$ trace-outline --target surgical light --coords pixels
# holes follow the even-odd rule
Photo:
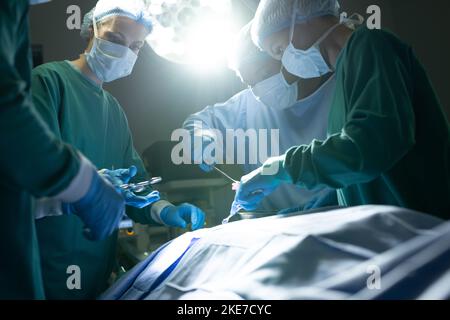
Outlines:
[[[237,29],[233,24],[231,0],[146,0],[149,10],[154,19],[154,29],[151,35],[147,38],[147,42],[158,55],[170,61],[193,66],[200,70],[212,70],[225,67],[227,54]]]

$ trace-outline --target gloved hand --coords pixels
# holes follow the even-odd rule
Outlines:
[[[200,209],[190,204],[185,203],[178,206],[168,206],[163,209],[160,215],[160,217],[164,224],[175,227],[186,228],[189,223],[191,224],[191,229],[196,230],[202,228],[204,224],[205,220],[205,213]]]
[[[121,219],[124,213],[125,207],[125,201],[122,195],[105,179],[100,176],[95,169],[93,174],[91,183],[87,193],[78,201],[68,204],[64,204],[64,212],[73,213],[81,218],[87,229],[85,234],[88,239],[97,241],[102,240],[111,235],[118,226]]]
[[[132,178],[137,174],[137,170],[136,166],[131,166],[130,168],[126,169],[121,169],[113,170],[103,169],[99,171],[102,175],[116,187],[119,187],[124,184],[128,184],[131,179]]]
[[[256,210],[263,199],[273,192],[283,183],[292,183],[292,180],[290,176],[283,166],[284,156],[269,158],[263,165],[263,166],[255,170],[249,174],[242,177],[232,206],[232,212],[238,208],[248,211]]]
[[[194,148],[192,153],[193,163],[195,164],[199,164],[200,169],[206,172],[211,172],[216,164],[216,158],[211,156],[211,152],[207,151],[209,150],[208,146],[214,142],[213,138],[208,136],[203,136],[199,137],[197,136],[193,139],[201,139],[201,142],[194,143],[195,146],[199,145],[202,148]]]
[[[126,191],[121,191],[125,198],[126,204],[126,205],[140,209],[141,209],[156,202],[160,200],[160,194],[159,192],[155,190],[144,196],[139,196],[128,190],[124,190]]]
[[[139,196],[134,193],[130,190],[125,190],[119,187],[124,184],[128,184],[133,177],[137,174],[137,168],[134,166],[132,166],[128,169],[124,169],[110,170],[104,169],[99,172],[112,183],[116,188],[120,192],[121,192],[125,199],[126,205],[137,208],[141,209],[155,202],[160,200],[160,195],[158,191],[153,191],[145,196]]]

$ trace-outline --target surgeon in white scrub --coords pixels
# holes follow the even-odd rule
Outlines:
[[[193,139],[202,140],[197,146],[202,146],[202,150],[198,151],[194,150],[193,155],[200,154],[203,158],[194,163],[202,162],[200,168],[205,171],[211,171],[217,161],[205,152],[205,148],[215,141],[217,131],[221,133],[224,141],[223,150],[224,155],[226,150],[226,129],[257,130],[266,129],[268,146],[268,156],[276,156],[284,153],[292,146],[310,143],[314,139],[325,139],[327,135],[327,125],[328,115],[335,86],[335,78],[331,73],[321,78],[299,82],[287,83],[282,75],[281,64],[258,49],[252,42],[250,33],[251,22],[240,31],[230,57],[230,66],[248,87],[224,103],[220,103],[207,107],[201,111],[188,117],[184,123],[183,127],[191,132]],[[276,211],[291,208],[306,210],[320,207],[333,206],[337,204],[336,191],[326,188],[317,188],[313,190],[300,189],[294,185],[285,185],[264,199],[258,210]],[[244,173],[248,173],[260,167],[266,159],[258,159],[257,163],[250,163],[249,151],[258,153],[259,140],[256,147],[250,144],[246,138],[245,148],[246,160],[242,167]],[[270,133],[272,129],[279,129],[279,139],[278,146],[271,145]],[[279,152],[272,155],[272,150]]]

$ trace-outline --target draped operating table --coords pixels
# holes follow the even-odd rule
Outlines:
[[[432,216],[395,207],[379,206],[364,206],[309,213],[295,213],[251,220],[244,220],[185,234],[162,246],[124,276],[103,295],[102,299],[310,299],[402,299],[433,298],[442,299],[450,297],[450,225]]]

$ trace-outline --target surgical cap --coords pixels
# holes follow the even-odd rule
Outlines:
[[[292,23],[293,11],[297,1],[297,10],[295,18],[295,22],[298,24],[309,20],[313,18],[329,15],[339,16],[339,11],[340,7],[337,0],[261,0],[257,10],[255,16],[251,31],[253,42],[261,48],[264,40],[275,33],[281,31],[290,27]]]
[[[97,23],[115,16],[121,16],[129,18],[143,25],[151,32],[153,27],[152,21],[149,13],[143,1],[141,0],[99,0],[94,8],[84,16],[83,22],[80,33],[82,38],[88,40],[90,37],[90,33],[89,29],[93,26],[93,20],[94,16]]]
[[[81,28],[80,34],[83,39],[87,41],[90,39],[91,35],[90,29],[93,25],[93,17],[94,9],[96,8],[93,8],[84,16],[83,21]]]
[[[257,47],[253,44],[251,37],[251,31],[252,21],[251,21],[241,29],[234,40],[233,45],[228,58],[228,66],[239,75],[242,67],[249,64],[270,59],[270,56],[266,53],[262,51]]]

